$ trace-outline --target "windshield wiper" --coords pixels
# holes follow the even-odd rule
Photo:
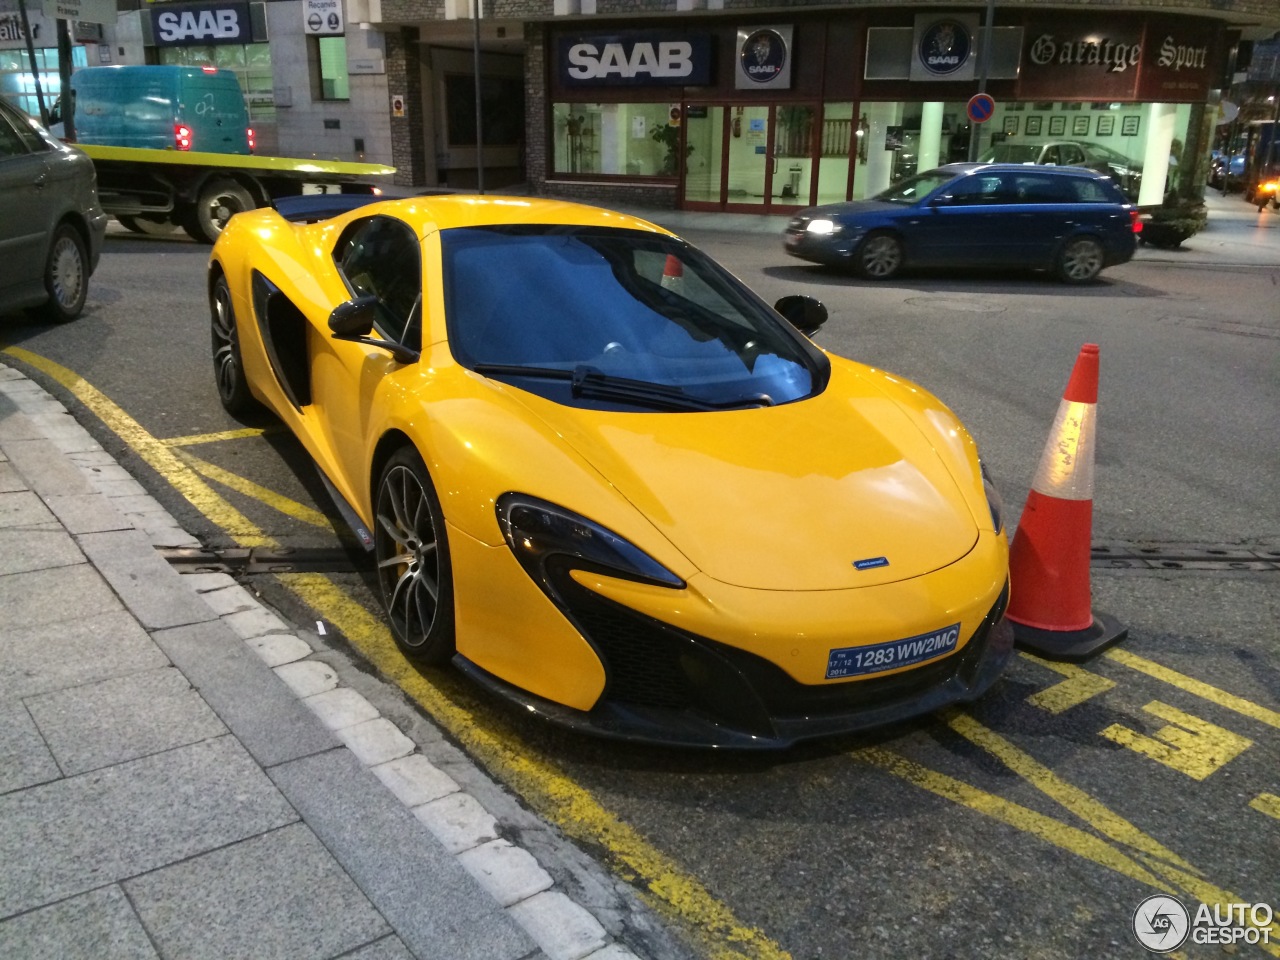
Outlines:
[[[678,386],[661,384],[610,375],[588,365],[581,364],[572,369],[554,368],[505,364],[476,364],[471,369],[483,375],[518,376],[569,381],[572,397],[596,399],[661,409],[680,410],[717,410],[747,407],[772,406],[774,402],[768,394],[760,393],[725,401],[711,401],[694,397]]]

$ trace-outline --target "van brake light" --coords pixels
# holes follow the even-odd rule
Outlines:
[[[174,124],[174,131],[176,148],[181,151],[188,151],[191,149],[192,137],[192,130],[184,124]]]
[[[252,128],[246,128],[247,140],[249,149],[252,153],[256,145],[256,139],[255,134]]]
[[[1129,212],[1131,219],[1132,231],[1135,235],[1141,233],[1143,229],[1143,225],[1139,218],[1140,214],[1138,210],[1131,209]]]
[[[209,74],[213,74],[217,73],[217,67],[213,66],[202,66],[202,72]]]

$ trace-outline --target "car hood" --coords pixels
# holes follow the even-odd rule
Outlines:
[[[826,390],[818,397],[770,408],[704,413],[621,413],[573,408],[524,393],[526,404],[637,509],[700,571],[722,582],[754,589],[821,590],[868,586],[919,576],[958,560],[973,548],[979,531],[955,481],[933,448],[942,439],[926,437],[889,396],[867,378],[838,366]]]
[[[905,209],[907,205],[877,200],[859,200],[827,204],[805,209],[797,215],[809,220],[823,217],[845,219],[868,215],[876,216],[893,213]]]

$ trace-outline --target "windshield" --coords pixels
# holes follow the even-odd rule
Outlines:
[[[1039,159],[1042,148],[1039,144],[1021,144],[1001,143],[988,150],[979,158],[981,162],[988,163],[993,162],[1000,163],[1035,164]]]
[[[1105,161],[1117,165],[1129,167],[1135,165],[1134,161],[1128,157],[1109,148],[1098,144],[1086,143],[1081,145],[1092,159]]]
[[[910,177],[901,181],[873,197],[873,200],[905,204],[914,204],[937,189],[953,180],[959,175],[957,172],[940,169],[936,169]]]
[[[760,406],[790,402],[816,393],[825,381],[828,363],[820,351],[714,262],[676,238],[637,231],[598,228],[524,225],[450,229],[441,233],[449,343],[454,356],[463,366],[566,404],[610,409],[683,410]]]

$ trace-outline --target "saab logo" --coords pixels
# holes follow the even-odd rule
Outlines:
[[[781,75],[786,65],[787,53],[787,45],[782,36],[772,29],[762,29],[754,32],[744,42],[741,49],[741,63],[744,74],[756,83],[768,83]]]
[[[249,40],[249,23],[246,4],[229,5],[190,7],[174,10],[152,10],[157,44],[167,45],[197,42],[213,43],[244,42]]]
[[[565,34],[556,39],[559,82],[567,86],[705,86],[711,84],[712,44],[708,34],[647,31],[621,31],[607,34]]]
[[[643,76],[655,78],[685,78],[693,76],[693,44],[687,41],[660,41],[655,44],[651,42],[635,42],[628,53],[623,42],[605,43],[602,49],[591,43],[578,43],[568,49],[569,76],[579,80],[599,80],[615,76],[627,79]]]
[[[972,45],[968,30],[965,25],[954,19],[944,19],[931,24],[922,32],[918,52],[920,61],[928,72],[937,76],[945,76],[955,72],[965,65],[969,57]]]

